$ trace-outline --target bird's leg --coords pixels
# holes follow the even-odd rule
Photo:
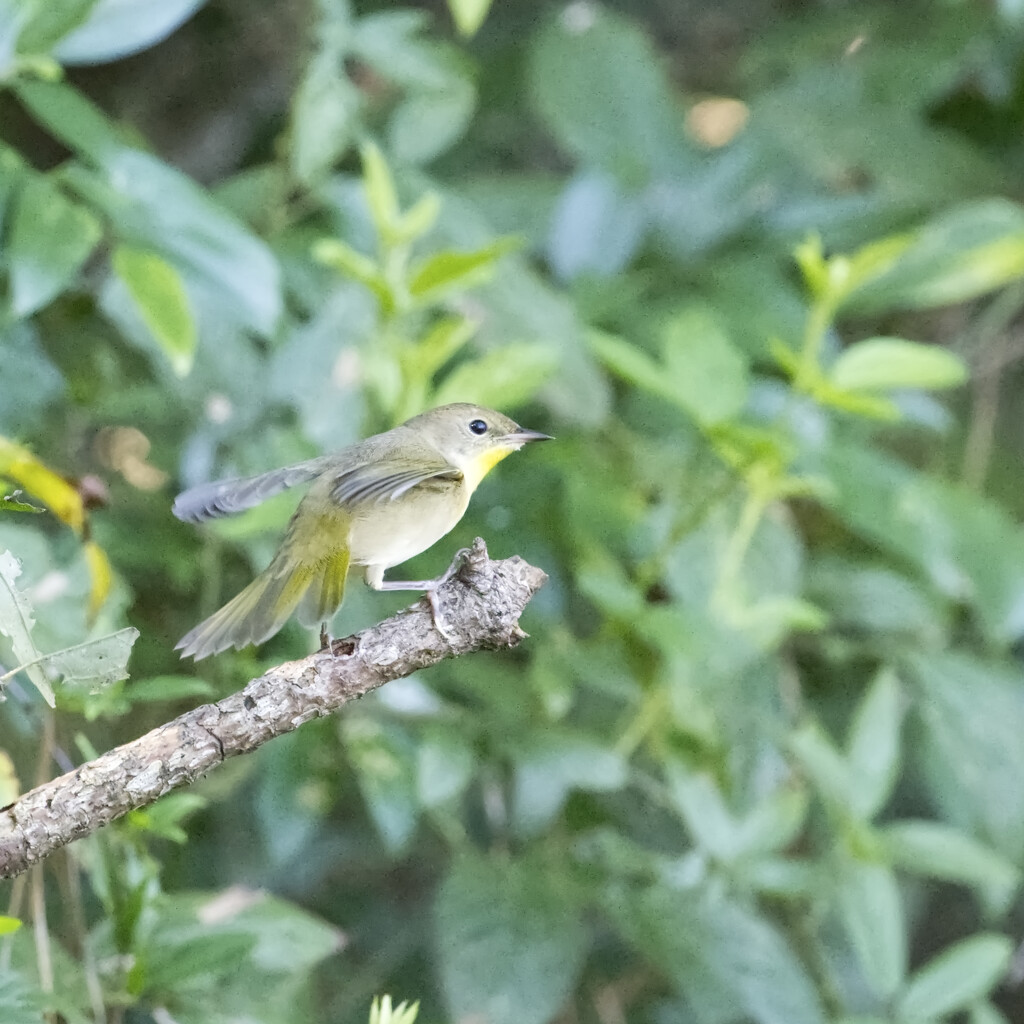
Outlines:
[[[331,639],[327,630],[328,622],[322,622],[320,630],[320,651],[331,649]]]
[[[368,565],[366,572],[366,580],[369,586],[378,591],[391,591],[414,590],[425,592],[431,609],[433,622],[439,633],[450,641],[456,637],[448,628],[437,600],[437,591],[446,583],[459,573],[466,563],[470,554],[470,549],[462,548],[455,555],[452,562],[446,571],[434,579],[415,581],[384,581],[383,576],[384,568]]]

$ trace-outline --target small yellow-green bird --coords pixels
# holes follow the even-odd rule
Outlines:
[[[198,522],[243,511],[294,485],[313,482],[291,519],[284,540],[267,568],[229,603],[185,635],[176,646],[182,657],[203,658],[230,648],[258,644],[274,635],[297,609],[300,622],[312,628],[321,623],[321,634],[342,603],[348,570],[363,565],[367,584],[377,590],[422,590],[431,595],[446,576],[424,581],[384,581],[385,571],[427,549],[454,528],[463,515],[473,492],[492,466],[528,442],[551,439],[545,434],[523,428],[501,413],[472,404],[458,403],[439,407],[412,418],[397,427],[334,453],[252,477],[212,482],[186,491],[176,498],[172,513],[185,522]]]

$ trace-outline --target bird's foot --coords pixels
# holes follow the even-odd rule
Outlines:
[[[334,646],[334,642],[327,630],[328,623],[324,622],[321,626],[320,631],[320,645],[319,652],[329,651],[330,653],[335,654]]]
[[[451,643],[457,639],[457,635],[448,625],[439,603],[437,594],[440,588],[452,579],[459,575],[467,563],[471,552],[469,548],[462,548],[457,551],[450,565],[446,571],[434,580],[426,590],[426,596],[431,609],[434,626],[441,635]]]

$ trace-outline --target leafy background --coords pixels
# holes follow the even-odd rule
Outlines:
[[[513,653],[475,656],[392,685],[332,720],[314,722],[66,851],[6,888],[0,940],[0,1020],[182,1024],[362,1021],[375,993],[421,1000],[420,1020],[524,1024],[810,1024],[1024,1020],[1019,942],[1024,851],[1024,551],[1020,447],[1024,210],[1016,200],[1023,156],[1024,11],[1018,3],[531,2],[423,4],[207,0],[2,0],[0,13],[0,651],[0,801],[312,647],[294,626],[264,646],[190,666],[176,660],[172,643],[265,565],[290,510],[284,501],[202,532],[174,522],[168,508],[179,487],[299,461],[452,399],[482,400],[559,439],[509,460],[485,482],[461,526],[411,569],[435,574],[455,548],[482,533],[497,555],[520,553],[552,577],[524,617],[531,639]],[[335,629],[352,630],[392,611],[401,600],[355,588]]]

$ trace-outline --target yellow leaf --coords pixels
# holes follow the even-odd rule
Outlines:
[[[0,475],[13,481],[40,500],[58,518],[80,534],[85,520],[85,509],[80,495],[73,486],[41,462],[27,449],[0,436]]]
[[[90,621],[94,620],[109,594],[112,582],[112,569],[109,561],[103,549],[94,540],[87,540],[84,545],[84,552],[91,580],[88,609],[88,617]]]
[[[21,792],[19,779],[18,779],[13,761],[6,751],[0,749],[0,806],[5,806],[15,801]]]

